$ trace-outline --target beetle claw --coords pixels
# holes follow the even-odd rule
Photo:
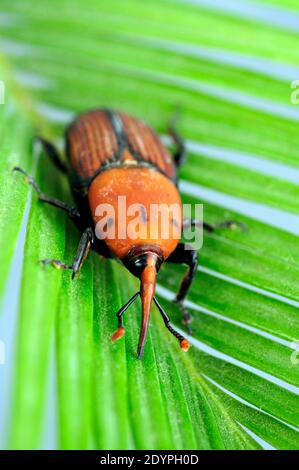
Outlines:
[[[248,230],[248,226],[245,223],[233,220],[229,220],[229,221],[224,222],[217,225],[216,224],[216,228],[226,228],[230,230],[235,230],[239,228],[240,230],[244,232]]]
[[[112,336],[111,338],[113,342],[118,340],[121,339],[124,335],[125,333],[125,329],[122,325],[121,328],[120,326]]]
[[[190,344],[185,338],[180,341],[180,346],[182,350],[182,351],[186,352],[188,351],[190,347]]]
[[[63,262],[59,260],[51,259],[44,259],[39,262],[44,266],[51,265],[57,269],[69,269],[70,267]]]

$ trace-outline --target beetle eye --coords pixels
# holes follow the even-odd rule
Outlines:
[[[127,260],[123,260],[124,264],[129,271],[135,276],[139,278],[147,264],[148,253],[144,253],[132,259]],[[159,257],[157,258],[156,267],[156,272],[158,272],[160,268],[162,263],[162,259]]]
[[[133,274],[138,277],[140,277],[141,274],[146,266],[147,262],[147,254],[143,254],[139,256],[132,260],[130,268],[132,273]]]
[[[147,265],[149,253],[151,253],[150,251],[146,251],[146,252],[141,253],[132,257],[133,256],[128,256],[122,259],[122,261],[125,267],[135,276],[139,278],[140,278],[141,275],[144,269]],[[155,262],[155,266],[156,272],[158,272],[161,266],[163,259],[162,257],[154,253],[156,258]]]

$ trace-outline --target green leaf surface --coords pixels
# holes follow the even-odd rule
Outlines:
[[[6,15],[0,35],[4,60],[1,69],[7,90],[5,104],[0,106],[1,141],[0,146],[0,293],[3,294],[28,199],[31,203],[22,268],[22,280],[18,306],[14,358],[9,358],[12,380],[3,386],[13,388],[9,402],[0,405],[9,410],[4,447],[17,449],[48,448],[53,440],[57,449],[296,449],[299,445],[298,399],[299,367],[291,359],[298,336],[298,300],[299,252],[297,219],[299,182],[295,177],[299,163],[298,108],[290,104],[290,72],[298,69],[298,35],[284,28],[205,7],[180,1],[156,0],[73,1],[54,0],[41,3],[2,0],[1,8]],[[247,225],[247,231],[217,229],[213,234],[205,234],[198,272],[186,303],[193,315],[190,351],[185,355],[166,329],[158,312],[153,308],[149,335],[142,361],[136,359],[141,307],[138,299],[125,314],[126,338],[112,344],[111,335],[118,325],[114,314],[139,288],[137,281],[118,263],[90,254],[78,278],[71,282],[70,272],[41,266],[40,259],[55,258],[71,263],[81,234],[57,209],[41,204],[19,173],[10,172],[15,164],[34,174],[44,193],[71,202],[68,184],[40,151],[32,148],[35,134],[43,132],[59,142],[70,116],[89,108],[107,106],[128,111],[150,122],[163,135],[177,104],[182,107],[179,129],[190,144],[187,161],[181,171],[183,202],[204,204],[204,219],[215,224],[224,220],[239,220]],[[172,302],[185,268],[166,264],[159,275],[158,296],[179,331],[185,330],[178,307]],[[231,161],[194,150],[194,144],[203,144],[231,154]],[[284,230],[280,219],[271,220],[269,213],[274,209],[290,223]],[[251,168],[246,156],[254,156],[261,166]],[[49,431],[48,416],[55,417],[55,430]],[[271,172],[272,164],[284,170],[283,175]],[[244,201],[256,209],[248,215],[244,207]],[[270,9],[275,0],[256,3]],[[232,208],[224,202],[228,196],[236,202]],[[295,9],[295,3],[290,0],[285,5]],[[55,386],[55,397],[48,397]],[[263,221],[262,208],[268,215]]]
[[[35,193],[32,198],[32,205],[28,224],[23,266],[21,293],[19,301],[18,328],[16,339],[15,373],[12,402],[13,406],[8,444],[12,449],[35,448],[39,445],[42,427],[42,420],[45,415],[47,379],[48,375],[51,340],[53,336],[53,328],[60,286],[60,273],[43,269],[40,261],[53,256],[59,258],[63,256],[64,250],[64,216],[50,208],[37,203]],[[37,180],[42,182],[45,190],[51,191],[60,179],[55,175],[49,175],[48,164],[42,160]],[[18,184],[25,186],[20,174]],[[28,432],[28,422],[30,427]]]
[[[0,211],[0,245],[2,248],[0,251],[0,293],[2,294],[15,248],[28,196],[28,187],[20,184],[16,175],[13,178],[12,173],[13,167],[23,163],[30,171],[32,167],[32,132],[31,128],[23,114],[18,112],[13,101],[9,100],[5,106],[0,106],[1,139],[0,150],[0,196],[1,200]]]

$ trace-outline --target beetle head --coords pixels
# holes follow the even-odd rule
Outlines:
[[[154,263],[156,273],[158,272],[163,262],[163,256],[161,251],[158,247],[154,246],[140,245],[132,249],[122,261],[124,265],[132,274],[140,279],[142,274],[148,263],[149,258],[151,259],[151,263]]]
[[[142,310],[142,316],[140,333],[137,354],[139,359],[142,356],[147,334],[149,323],[151,305],[154,297],[156,285],[156,275],[162,263],[163,259],[161,252],[158,247],[148,246],[137,246],[122,260],[127,269],[134,275],[140,279],[140,289],[139,293],[141,298]],[[124,335],[124,329],[122,324],[122,320],[120,320],[118,329],[111,338],[115,341]],[[131,303],[131,299],[120,311],[122,316],[124,311]],[[131,298],[135,300],[136,295]]]
[[[182,350],[187,351],[189,347],[188,341],[169,325],[169,320],[162,307],[154,296],[156,285],[156,275],[163,261],[162,254],[157,247],[149,246],[139,246],[133,250],[122,260],[124,264],[130,272],[140,279],[140,291],[135,294],[119,311],[117,315],[119,322],[119,327],[112,337],[113,341],[120,339],[125,333],[122,321],[122,316],[125,311],[137,297],[139,293],[141,298],[142,312],[141,326],[137,354],[139,360],[143,353],[145,343],[149,324],[151,305],[154,300],[163,318],[164,322],[168,329],[179,341]]]

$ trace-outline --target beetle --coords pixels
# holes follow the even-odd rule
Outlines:
[[[88,254],[90,249],[107,258],[116,258],[135,276],[140,279],[140,288],[117,313],[118,327],[112,338],[113,342],[124,336],[123,314],[139,295],[141,297],[142,317],[137,353],[138,358],[142,357],[148,329],[152,302],[156,305],[168,330],[177,338],[183,351],[188,351],[189,341],[172,327],[168,316],[155,296],[156,276],[163,262],[185,264],[188,268],[175,299],[182,311],[184,322],[187,326],[191,319],[183,304],[197,270],[198,260],[197,251],[180,242],[182,227],[187,225],[191,226],[201,223],[194,220],[183,221],[171,219],[168,224],[176,225],[176,231],[179,236],[166,239],[132,239],[127,236],[123,239],[115,238],[98,239],[95,235],[95,228],[98,221],[97,206],[108,203],[117,210],[117,197],[121,194],[127,197],[130,203],[137,201],[147,209],[153,201],[168,205],[177,203],[181,212],[182,205],[178,187],[177,171],[185,158],[186,145],[173,124],[169,127],[169,134],[172,139],[175,150],[172,156],[153,129],[142,121],[122,112],[102,108],[88,111],[78,115],[65,131],[65,147],[66,159],[63,160],[54,145],[44,138],[39,138],[45,152],[50,158],[59,171],[67,175],[76,204],[76,208],[44,194],[32,176],[18,166],[13,169],[23,173],[38,195],[40,201],[51,205],[65,212],[81,232],[81,237],[75,257],[70,265],[55,259],[44,260],[43,264],[50,264],[63,269],[72,269],[72,280],[80,270]],[[211,232],[215,227],[202,221],[202,227]],[[235,223],[230,221],[218,225],[230,227]],[[120,221],[110,219],[110,224],[114,225]]]

